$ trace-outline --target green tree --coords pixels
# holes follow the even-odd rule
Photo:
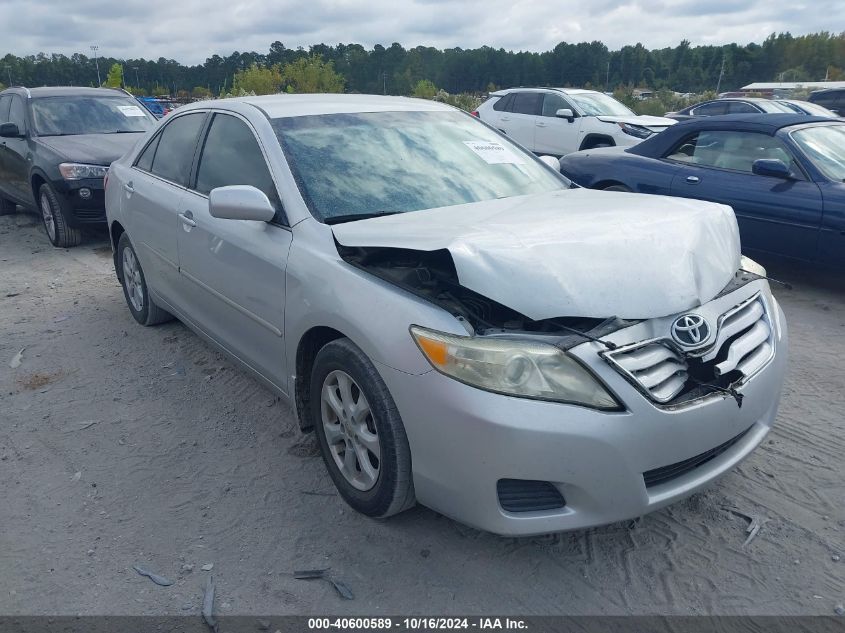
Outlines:
[[[412,92],[413,97],[428,99],[433,99],[437,93],[437,88],[431,80],[423,79],[416,83]]]
[[[109,70],[104,86],[112,88],[121,88],[123,85],[123,66],[118,63],[114,63]]]
[[[198,100],[203,99],[209,99],[212,95],[211,91],[207,88],[202,86],[197,86],[192,89],[191,93],[191,97]]]
[[[344,77],[335,71],[332,61],[324,61],[320,54],[300,58],[284,66],[281,71],[282,81],[286,86],[288,92],[305,93],[339,93],[343,91],[345,81]]]
[[[280,93],[280,87],[282,83],[282,77],[280,73],[278,65],[267,67],[254,63],[249,68],[234,73],[232,93],[236,95],[247,94],[263,95]]]

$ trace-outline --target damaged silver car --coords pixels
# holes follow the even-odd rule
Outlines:
[[[764,439],[775,420],[787,360],[787,327],[761,267],[741,257],[736,221],[730,208],[700,201],[575,189],[548,165],[475,118],[433,101],[352,95],[277,95],[190,104],[162,121],[134,150],[111,166],[106,186],[106,203],[117,273],[133,318],[147,326],[175,317],[233,357],[294,406],[303,431],[315,431],[329,475],[347,503],[367,516],[387,517],[419,503],[470,525],[500,534],[523,535],[579,528],[633,518],[685,497],[734,467]]]

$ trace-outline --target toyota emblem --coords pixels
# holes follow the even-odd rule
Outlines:
[[[705,342],[710,335],[710,328],[706,320],[702,316],[692,313],[679,316],[673,323],[671,327],[672,336],[676,341],[682,345],[690,347],[697,346]]]

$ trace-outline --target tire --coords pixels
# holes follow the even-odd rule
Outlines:
[[[46,234],[52,245],[61,248],[73,247],[79,245],[82,239],[81,229],[69,226],[64,211],[54,190],[48,183],[43,183],[39,189],[39,195],[38,204]]]
[[[0,216],[6,215],[10,215],[16,213],[17,206],[14,202],[1,197],[0,198]]]
[[[605,191],[628,192],[631,192],[631,189],[624,185],[618,184],[608,186],[604,187],[601,189]]]
[[[117,250],[117,272],[119,280],[122,286],[127,305],[132,315],[139,324],[146,326],[150,326],[172,320],[174,317],[168,312],[159,307],[151,298],[140,262],[127,234],[124,231],[119,240]]]
[[[386,386],[369,358],[349,340],[344,338],[327,343],[317,354],[311,375],[310,392],[311,416],[324,462],[334,483],[344,500],[356,511],[373,518],[387,518],[416,504],[411,471],[411,454],[401,417]],[[348,409],[362,405],[362,396],[368,405],[367,409],[350,415]],[[343,375],[350,381],[344,391]],[[323,398],[325,392],[335,396]],[[367,460],[368,467],[363,465],[362,459]],[[339,404],[342,414],[337,414]],[[372,449],[377,448],[378,456]]]

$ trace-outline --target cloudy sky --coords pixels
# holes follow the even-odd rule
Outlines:
[[[184,63],[200,63],[213,53],[227,55],[236,50],[265,52],[275,39],[289,47],[356,42],[369,47],[377,43],[471,48],[486,44],[507,49],[541,51],[551,49],[556,43],[601,40],[613,49],[640,41],[650,48],[676,45],[683,37],[697,44],[761,42],[771,32],[791,31],[794,35],[838,28],[830,20],[843,14],[841,0],[799,0],[790,4],[763,0],[592,0],[585,2],[563,0],[143,0],[0,0],[0,56],[8,52],[20,55],[49,52],[90,54],[89,45],[98,44],[101,54],[116,57],[172,58]]]

